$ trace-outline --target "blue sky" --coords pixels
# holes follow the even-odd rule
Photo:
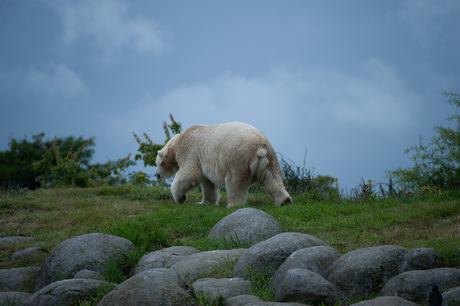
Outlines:
[[[72,136],[95,137],[96,147],[93,161],[102,163],[136,153],[137,145],[131,133],[146,133],[157,143],[165,140],[161,124],[171,113],[186,128],[196,124],[215,124],[232,121],[241,121],[254,125],[265,133],[277,152],[302,167],[306,149],[306,168],[314,168],[315,173],[337,177],[342,188],[354,188],[362,179],[386,182],[385,171],[413,165],[403,149],[418,142],[419,134],[427,140],[433,136],[433,126],[450,124],[446,119],[455,110],[440,92],[460,90],[460,2],[456,0],[353,1],[256,0],[244,1],[154,1],[100,0],[96,1],[2,0],[0,4],[0,150],[6,150],[11,137],[20,139],[44,132],[47,138]],[[155,169],[140,166],[132,169],[153,173]]]

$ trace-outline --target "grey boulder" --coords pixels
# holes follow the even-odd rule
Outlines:
[[[0,237],[0,245],[8,243],[13,243],[33,239],[32,237],[20,236],[9,236],[5,237]]]
[[[197,295],[204,294],[212,298],[217,298],[222,297],[226,299],[240,295],[250,295],[251,283],[241,278],[236,277],[234,278],[222,278],[218,279],[214,278],[208,278],[200,279],[196,281],[192,284],[194,291]]]
[[[275,272],[270,284],[270,288],[277,288],[284,277],[287,270],[294,268],[306,269],[325,277],[326,272],[330,265],[341,255],[339,251],[329,246],[312,246],[314,247],[304,248],[293,252]]]
[[[252,295],[241,295],[237,296],[227,299],[225,303],[225,306],[236,306],[249,305],[253,305],[256,303],[260,302],[264,302],[263,300],[256,296]]]
[[[212,228],[208,236],[208,238],[216,240],[229,239],[238,242],[249,242],[253,244],[263,241],[282,232],[281,227],[281,223],[276,219],[270,215],[260,210],[252,208],[242,208],[223,218]]]
[[[175,246],[166,248],[146,254],[142,256],[137,265],[133,274],[137,274],[146,270],[154,268],[170,268],[174,264],[181,260],[185,257],[193,254],[199,252],[196,248],[185,246]]]
[[[266,302],[262,301],[264,302],[259,302],[251,303],[248,305],[245,306],[305,306],[305,304],[288,302]]]
[[[30,247],[32,248],[27,248],[16,252],[11,255],[12,260],[13,259],[30,258],[37,256],[40,256],[43,252],[41,248],[39,247]]]
[[[415,270],[425,270],[437,268],[441,266],[441,260],[436,251],[430,248],[417,248],[415,249],[410,249],[406,255],[403,258],[399,268],[399,273]]]
[[[158,268],[144,271],[132,277],[121,283],[112,291],[103,297],[98,306],[135,305],[194,305],[196,304],[192,296],[188,290],[185,283],[172,269]]]
[[[399,270],[399,266],[402,258],[408,251],[406,248],[392,245],[385,245],[360,249],[348,252],[337,259],[329,268],[326,274],[326,278],[342,290],[349,297],[366,297],[373,293],[378,292],[383,285],[394,276],[398,274]]]
[[[397,296],[384,296],[382,297],[378,297],[373,299],[367,300],[352,304],[349,306],[390,306],[388,305],[395,306],[416,306],[417,304]]]
[[[0,292],[0,305],[22,305],[23,301],[28,298],[32,294],[24,292],[11,291],[9,292]]]
[[[435,268],[437,269],[410,271],[402,273],[394,277],[388,281],[382,290],[381,294],[385,296],[398,296],[413,302],[420,302],[427,300],[432,290],[432,284],[434,283],[438,285],[440,291],[442,292],[455,287],[460,286],[460,269],[452,268]]]
[[[171,270],[176,272],[188,281],[193,281],[199,278],[206,277],[211,273],[225,264],[231,262],[235,262],[243,254],[248,250],[246,249],[234,249],[232,250],[221,250],[209,251],[193,254],[188,256],[171,266]]]
[[[93,271],[85,269],[76,273],[73,279],[91,279],[104,280],[104,277],[98,272]]]
[[[444,304],[449,305],[460,305],[460,287],[456,287],[442,293],[443,299],[443,306]]]
[[[99,233],[92,233],[65,240],[53,249],[47,259],[43,262],[37,275],[35,286],[35,291],[39,290],[49,284],[61,279],[71,278],[80,270],[86,269],[98,272],[102,270],[109,258],[118,257],[122,257],[124,253],[135,248],[134,244],[125,238]]]
[[[233,275],[247,279],[253,272],[257,273],[268,269],[274,272],[286,259],[290,255],[295,251],[304,248],[321,245],[327,245],[325,242],[317,238],[307,234],[290,232],[286,232],[277,235],[250,247],[247,252],[242,255],[235,266]]]
[[[318,274],[314,272],[304,269],[289,269],[284,275],[280,285],[277,287],[275,292],[276,300],[280,302],[293,302],[298,301],[319,304],[323,303],[327,305],[344,304],[346,298],[344,294],[335,286]]]
[[[89,299],[92,296],[96,296],[103,285],[108,286],[109,289],[116,285],[97,280],[81,279],[69,279],[52,283],[46,286],[23,301],[23,306],[51,306],[70,305],[74,305]]]
[[[21,268],[4,269],[0,269],[0,291],[19,291],[23,290],[27,282],[36,274],[39,269],[38,267],[19,267]]]

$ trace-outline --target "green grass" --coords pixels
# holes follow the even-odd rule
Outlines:
[[[30,236],[35,239],[0,246],[0,270],[29,265],[39,266],[51,249],[66,239],[87,233],[98,232],[115,235],[129,239],[136,245],[136,251],[128,256],[124,263],[110,263],[105,276],[117,282],[129,277],[136,262],[145,253],[175,245],[192,246],[202,251],[248,247],[245,243],[233,240],[212,241],[207,238],[208,233],[217,222],[239,208],[225,209],[226,195],[222,190],[220,206],[202,206],[191,203],[201,201],[201,193],[196,190],[189,193],[187,203],[179,205],[173,201],[169,190],[165,189],[126,186],[81,189],[77,188],[57,189],[44,189],[16,194],[0,193],[0,236]],[[308,193],[293,196],[294,206],[275,207],[270,197],[264,193],[253,193],[248,196],[247,206],[262,210],[281,221],[284,231],[307,233],[323,240],[343,253],[363,247],[390,244],[403,246],[409,248],[430,247],[436,250],[447,266],[460,268],[460,198],[458,193],[440,194],[422,192],[409,195],[397,195],[387,198],[371,198],[352,200],[337,196],[315,197]],[[9,257],[14,252],[31,246],[40,246],[46,254],[27,260],[13,260]],[[264,287],[268,281],[266,276],[251,280],[255,285],[254,292],[261,297],[272,298],[273,294]]]

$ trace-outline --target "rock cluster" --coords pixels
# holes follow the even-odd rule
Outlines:
[[[107,291],[98,305],[197,305],[204,300],[225,299],[226,305],[297,305],[301,303],[335,305],[349,305],[352,299],[381,295],[376,298],[359,302],[353,305],[414,305],[427,302],[433,283],[438,285],[445,301],[451,304],[460,303],[460,269],[442,267],[439,258],[434,250],[426,248],[412,249],[391,245],[371,247],[355,250],[342,255],[323,241],[308,234],[281,232],[279,221],[253,208],[243,208],[226,217],[211,230],[209,239],[251,239],[253,245],[247,249],[219,250],[203,252],[191,247],[176,246],[156,251],[145,255],[139,260],[132,277],[119,284],[106,283],[100,274],[109,258],[122,256],[135,247],[131,242],[123,238],[97,233],[84,235],[66,240],[54,248],[40,267],[27,267],[0,271],[0,304],[29,305],[57,305],[74,304]],[[270,287],[273,291],[277,302],[266,302],[251,294],[253,286],[250,280],[259,274],[271,278]],[[209,278],[222,266],[234,268],[232,278]],[[35,290],[33,294],[21,291],[27,280],[35,275]]]

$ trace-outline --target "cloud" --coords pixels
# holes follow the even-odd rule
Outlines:
[[[26,90],[38,97],[39,97],[38,102],[43,102],[47,104],[52,104],[72,101],[80,97],[87,95],[89,91],[86,85],[78,74],[63,64],[49,63],[49,64],[34,68],[27,72],[24,77],[24,86]]]
[[[302,71],[287,67],[275,68],[265,75],[251,78],[232,75],[223,75],[207,82],[197,85],[182,85],[170,90],[160,97],[156,97],[146,92],[137,104],[136,108],[120,117],[113,117],[103,124],[108,132],[119,136],[119,144],[133,143],[131,132],[141,133],[145,132],[155,141],[164,141],[161,123],[168,120],[169,112],[186,128],[196,124],[205,124],[209,125],[232,121],[242,121],[253,125],[263,131],[278,152],[300,164],[303,160],[305,148],[308,148],[308,165],[319,165],[319,173],[335,175],[341,178],[353,175],[366,175],[369,167],[363,160],[379,160],[384,168],[385,151],[416,125],[414,113],[419,97],[406,89],[396,70],[378,60],[370,60],[362,64],[360,72],[352,76],[340,71],[321,69],[313,69]],[[403,148],[396,146],[397,154],[402,154]]]
[[[309,85],[309,91],[300,96],[306,101],[315,101],[304,104],[304,112],[309,114],[311,120],[319,122],[333,122],[337,124],[378,131],[392,131],[413,125],[412,108],[416,101],[416,96],[405,89],[402,81],[398,76],[395,70],[378,60],[370,60],[362,64],[360,75],[349,75],[333,71],[313,71],[308,74],[305,80],[299,80]]]
[[[412,125],[412,109],[417,97],[405,89],[403,83],[394,69],[377,60],[370,60],[362,64],[360,74],[350,75],[337,71],[321,69],[313,69],[306,71],[298,71],[284,67],[276,68],[266,75],[253,78],[229,75],[220,76],[206,84],[196,85],[184,85],[173,89],[156,99],[149,95],[144,96],[139,109],[132,114],[138,122],[147,122],[152,115],[167,118],[168,112],[184,118],[191,118],[190,122],[211,124],[225,121],[238,120],[267,125],[285,121],[302,124],[307,121],[313,124],[325,123],[339,125],[346,125],[374,130],[395,130]]]
[[[61,41],[65,46],[69,47],[77,43],[85,40],[89,40],[97,46],[109,58],[114,52],[123,48],[129,48],[139,52],[148,52],[157,53],[168,47],[168,38],[167,31],[155,22],[140,15],[132,16],[129,13],[129,2],[122,0],[102,0],[94,1],[90,0],[74,1],[48,1],[49,5],[56,10],[64,25]]]
[[[232,121],[242,121],[253,125],[261,130],[284,159],[302,166],[307,148],[306,167],[314,170],[315,174],[330,175],[339,178],[341,187],[356,187],[361,177],[385,182],[384,171],[406,165],[411,161],[402,154],[409,138],[414,140],[421,132],[417,107],[423,97],[407,89],[397,70],[378,59],[371,59],[361,64],[354,74],[347,71],[319,68],[302,69],[284,66],[274,67],[265,74],[253,77],[225,74],[195,85],[185,84],[172,88],[159,96],[146,92],[136,99],[133,107],[122,115],[101,119],[101,139],[117,136],[117,143],[103,148],[108,152],[130,152],[135,154],[137,147],[132,135],[133,131],[140,135],[145,131],[154,142],[163,142],[165,138],[162,128],[162,121],[169,122],[169,113],[173,114],[176,120],[182,123],[184,129],[196,124],[209,125]],[[154,168],[148,168],[141,171],[151,172]]]

